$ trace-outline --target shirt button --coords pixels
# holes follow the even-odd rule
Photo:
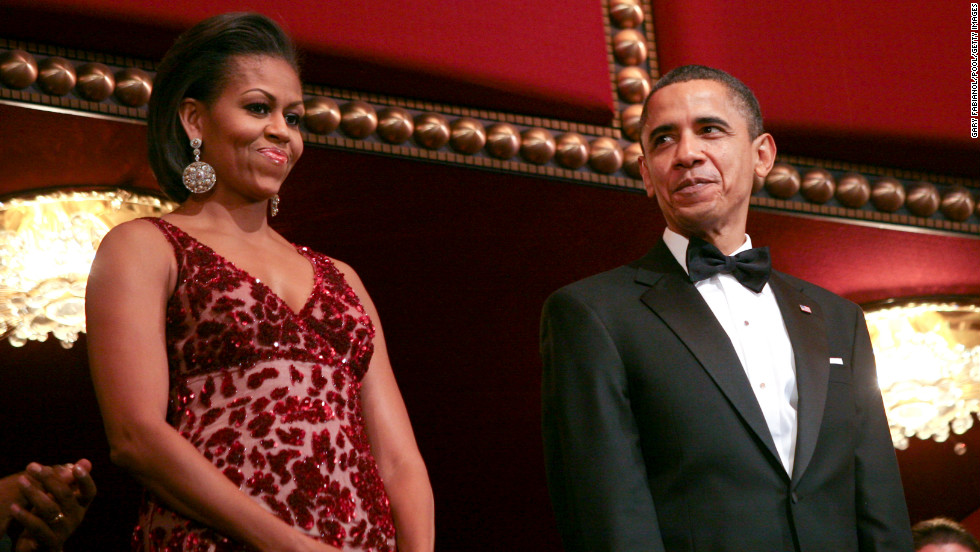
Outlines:
[[[761,382],[759,385],[760,390],[761,389],[765,389],[766,388],[766,384],[765,382]]]
[[[749,324],[750,324],[748,320],[745,320],[744,323],[745,326],[749,326]]]

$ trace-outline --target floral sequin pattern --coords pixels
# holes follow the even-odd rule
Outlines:
[[[148,219],[158,226],[173,245],[179,269],[178,284],[167,306],[167,344],[171,387],[168,417],[171,424],[244,493],[304,533],[344,550],[395,552],[395,531],[385,491],[364,430],[360,402],[360,384],[372,357],[374,329],[359,300],[329,258],[303,248],[298,249],[314,265],[315,282],[313,292],[299,313],[294,311],[270,289],[176,227],[159,219]],[[149,551],[236,551],[248,549],[195,522],[180,516],[150,496],[145,502],[134,538],[134,549]]]

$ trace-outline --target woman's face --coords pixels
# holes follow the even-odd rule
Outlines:
[[[211,164],[217,176],[216,193],[239,195],[248,201],[262,201],[276,193],[304,149],[299,127],[304,111],[301,83],[294,69],[282,58],[263,56],[240,56],[231,60],[230,77],[222,92],[210,106],[193,99],[186,99],[181,106],[181,116],[189,138],[202,138],[201,160]]]

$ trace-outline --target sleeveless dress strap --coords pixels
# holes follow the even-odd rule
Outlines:
[[[158,228],[170,244],[174,252],[179,273],[184,270],[186,253],[190,245],[188,238],[189,236],[174,225],[158,217],[144,217],[140,220],[146,220]]]

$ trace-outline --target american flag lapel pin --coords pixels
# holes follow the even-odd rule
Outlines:
[[[800,304],[800,310],[808,314],[812,314],[812,311],[810,307],[806,305]]]

